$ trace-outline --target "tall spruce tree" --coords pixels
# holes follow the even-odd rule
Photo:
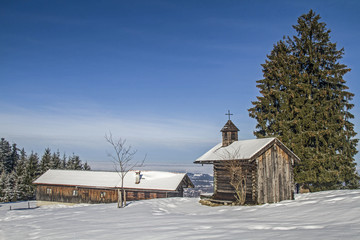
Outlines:
[[[15,173],[13,170],[11,173],[7,174],[5,183],[4,188],[4,192],[3,201],[8,202],[12,201],[16,201],[18,200],[17,197],[18,191],[16,183],[16,178]]]
[[[7,178],[7,174],[3,171],[4,172],[0,172],[0,202],[5,202],[6,199],[5,194],[5,189]]]
[[[30,157],[29,155],[28,160],[25,171],[25,179],[24,181],[27,186],[27,192],[26,190],[27,195],[26,198],[29,199],[33,199],[35,196],[35,186],[31,183],[40,175],[39,162],[39,158],[37,154],[38,153],[31,152]]]
[[[342,77],[351,70],[339,62],[344,53],[344,48],[338,50],[336,44],[330,41],[330,31],[323,22],[319,22],[320,17],[311,10],[306,14],[299,16],[297,23],[293,27],[298,34],[292,37],[287,37],[275,44],[273,49],[262,66],[264,79],[257,81],[261,96],[257,97],[257,101],[251,102],[254,106],[249,109],[249,115],[257,120],[257,130],[253,133],[258,137],[265,137],[276,136],[300,157],[301,161],[295,170],[295,180],[299,183],[313,191],[339,188],[343,186],[351,188],[358,185],[358,177],[355,166],[354,156],[357,152],[356,147],[358,140],[354,138],[356,134],[353,123],[349,121],[355,117],[350,112],[354,105],[350,102],[354,95],[347,90],[346,82]]]
[[[54,152],[51,157],[50,165],[50,169],[60,169],[61,167],[61,162],[60,153],[58,149],[57,152]]]
[[[26,153],[24,149],[23,148],[20,152],[20,157],[16,165],[16,170],[15,168],[16,176],[16,190],[17,188],[16,196],[17,200],[22,200],[26,199],[27,194],[27,190],[28,188],[26,182],[26,167],[28,159],[27,158]]]
[[[66,169],[67,165],[67,157],[65,153],[64,153],[60,163],[60,168],[58,169]]]
[[[4,171],[4,172],[8,174],[9,173],[13,170],[14,164],[14,162],[12,156],[12,150],[11,146],[8,141],[3,138],[1,138],[0,143],[0,173]]]
[[[42,174],[46,172],[46,171],[50,169],[51,165],[52,155],[51,157],[51,152],[50,148],[46,148],[40,162],[40,174]]]
[[[67,164],[67,169],[72,170],[83,170],[83,167],[80,159],[79,156],[78,156],[73,153],[74,154],[70,157],[69,158]]]

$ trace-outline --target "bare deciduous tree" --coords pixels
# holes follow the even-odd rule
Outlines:
[[[230,185],[234,188],[235,194],[236,204],[242,205],[245,203],[246,197],[246,193],[247,173],[248,173],[246,168],[244,168],[244,164],[239,160],[238,161],[240,154],[240,149],[233,149],[229,150],[225,150],[220,157],[223,159],[225,167],[228,172],[230,179]]]
[[[126,193],[124,187],[124,181],[126,174],[130,171],[134,169],[134,167],[142,167],[146,158],[146,154],[142,161],[136,161],[133,159],[138,150],[133,150],[131,145],[126,145],[126,139],[118,138],[120,139],[114,139],[110,131],[108,136],[106,133],[105,137],[106,141],[111,145],[113,149],[115,154],[108,153],[108,156],[111,157],[114,164],[114,169],[119,175],[121,179],[121,190],[122,191],[118,190],[118,208],[126,207]]]
[[[246,191],[247,171],[239,161],[233,160],[228,160],[225,165],[228,172],[229,172],[230,178],[230,185],[234,188],[235,192],[236,203],[242,205],[245,203],[246,197]]]

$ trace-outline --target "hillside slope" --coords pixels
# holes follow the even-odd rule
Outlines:
[[[158,199],[133,202],[123,209],[117,209],[115,204],[85,205],[66,206],[60,205],[46,206],[33,209],[26,209],[27,203],[0,204],[0,239],[157,239],[312,239],[359,239],[360,233],[360,190],[345,190],[343,191],[331,191],[297,195],[295,201],[285,201],[275,204],[267,204],[258,206],[212,207],[201,206],[195,198],[187,198]],[[9,211],[10,205],[17,210]],[[32,206],[37,203],[31,202]]]

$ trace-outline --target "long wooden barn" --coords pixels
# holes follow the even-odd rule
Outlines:
[[[239,201],[241,196],[243,201],[239,204],[258,204],[271,203],[293,199],[295,186],[293,168],[295,163],[301,160],[291,151],[277,138],[269,138],[245,140],[238,141],[238,128],[229,120],[221,131],[223,137],[222,141],[196,160],[194,163],[203,164],[213,164],[214,174],[214,194],[212,197],[213,202],[220,201]]]
[[[117,172],[95,171],[58,170],[49,170],[33,182],[36,186],[36,199],[40,202],[87,203],[110,203],[118,201],[118,191],[121,187],[121,178]],[[192,188],[194,186],[186,173],[178,173],[155,171],[131,171],[126,174],[124,181],[124,188],[126,191],[126,199],[130,201],[158,198],[178,197],[182,197],[184,188]]]

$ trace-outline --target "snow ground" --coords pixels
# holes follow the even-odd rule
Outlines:
[[[133,202],[123,209],[117,209],[116,204],[78,205],[69,206],[59,205],[44,206],[27,210],[27,202],[0,204],[0,239],[132,239],[328,239],[360,239],[360,190],[345,190],[343,191],[330,191],[297,195],[296,200],[256,206],[232,206],[210,207],[200,205],[197,198],[176,198],[148,200]],[[30,206],[35,206],[37,202],[33,201]],[[11,205],[13,210],[9,211]]]

